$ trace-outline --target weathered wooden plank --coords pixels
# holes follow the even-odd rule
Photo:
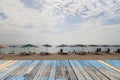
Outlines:
[[[0,65],[5,63],[9,60],[0,60]]]
[[[70,63],[78,79],[79,80],[86,80],[82,73],[81,74],[81,70],[80,72],[78,68],[74,63],[74,61],[70,60]]]
[[[36,74],[39,70],[39,69],[41,66],[43,62],[44,61],[38,61],[38,63],[31,71],[28,76],[25,76],[25,80],[33,80]]]
[[[3,69],[9,66],[10,65],[15,63],[16,62],[18,61],[16,60],[11,60],[3,64],[0,64],[0,69]]]
[[[88,65],[86,66],[88,69],[91,70],[93,73],[96,74],[99,78],[103,80],[110,80],[102,74],[98,70],[91,66],[89,63],[87,63],[86,61],[83,61],[83,63],[85,63],[85,65]],[[87,66],[88,66],[88,67]]]
[[[112,80],[119,80],[120,78],[119,79],[120,75],[119,77],[120,74],[117,72],[113,70],[107,66],[104,65],[99,63],[98,61],[88,61],[88,63],[89,63],[103,74],[103,75]]]
[[[119,69],[120,69],[120,60],[104,60],[105,62]]]
[[[0,73],[1,75],[6,72],[10,69],[12,68],[10,67],[12,67],[18,63],[18,61],[16,61],[16,62],[10,65],[9,63],[9,66],[3,67],[0,69]]]
[[[75,61],[74,60],[75,64],[79,70],[80,72],[81,70],[81,72],[86,79],[89,80],[93,80],[93,78],[84,70],[82,65],[77,62],[79,61]]]
[[[2,74],[0,77],[1,80],[7,79],[6,80],[8,79],[9,80],[9,77],[11,77],[17,72],[24,67],[20,64],[24,64],[25,62],[24,61],[19,63],[15,65],[14,64],[14,68],[13,66],[9,68],[6,72],[7,73]]]
[[[83,68],[91,77],[89,77],[90,79],[89,80],[91,79],[91,80],[93,79],[93,80],[100,80],[100,78],[95,74],[89,68],[87,68],[87,65],[85,65],[82,63],[82,66],[78,63],[78,61],[75,61],[78,66],[81,66],[81,68],[80,69],[82,68],[82,66],[85,66]],[[86,78],[88,78],[87,76]],[[82,72],[83,72],[83,69]],[[83,62],[83,61],[82,62]],[[77,63],[78,63],[78,64]],[[85,75],[84,75],[85,76]],[[92,77],[92,78],[91,78]]]
[[[49,78],[50,71],[51,67],[51,61],[47,61],[46,63],[48,63],[44,65],[46,66],[44,71],[42,75],[41,74],[41,79],[39,80],[48,80]]]
[[[25,65],[29,62],[25,61],[25,63],[20,65],[21,67],[17,69],[17,70],[11,73],[6,79],[7,80],[19,80],[19,76],[20,78],[21,76],[24,72],[29,66]],[[22,80],[21,78],[20,80]],[[23,77],[24,79],[24,76]]]
[[[35,67],[38,62],[39,61],[34,61],[30,60],[26,62],[29,62],[25,64],[27,66],[23,67],[26,69],[20,70],[20,72],[15,74],[16,75],[18,75],[14,78],[11,79],[21,80],[25,80],[26,76],[30,76],[29,75],[30,71]],[[32,63],[32,64],[31,65],[31,63]],[[21,73],[21,74],[20,75],[20,73]],[[26,75],[26,74],[27,74],[28,75]]]
[[[67,60],[65,61],[64,61],[67,67],[69,72],[70,78],[69,80],[78,80],[76,75],[75,74],[75,73],[71,65],[70,66],[70,62]]]
[[[63,80],[77,80],[77,78],[73,70],[72,69],[72,68],[69,62],[67,61],[69,60],[65,60],[60,62],[62,62],[62,67],[61,65],[62,69],[62,72]]]
[[[68,80],[69,74],[69,73],[65,64],[62,63],[65,61],[61,61],[62,65],[61,64],[62,74],[63,80]]]
[[[49,79],[47,80],[55,80],[55,76],[56,68],[56,60],[52,60],[52,66],[51,64],[52,67],[50,72]]]
[[[43,61],[43,62],[35,76],[33,80],[40,80],[42,76],[42,74],[43,74],[45,70],[46,64],[47,61]]]
[[[55,73],[56,80],[62,80],[62,74],[61,65],[60,67],[61,63],[60,61],[56,61],[56,75]]]
[[[33,69],[38,63],[39,61],[38,60],[36,61],[31,62],[31,65],[27,65],[29,66],[25,72],[22,74],[26,77],[27,75],[28,77],[30,73]]]
[[[23,66],[23,68],[22,68],[11,77],[8,77],[8,80],[24,80],[25,78],[23,74],[25,71],[29,66]]]
[[[111,80],[119,80],[120,78],[120,73],[117,71],[108,66],[105,65],[97,61],[91,60],[91,61],[71,60],[70,61],[66,60],[62,61],[58,60],[46,60],[42,61],[37,60],[37,61],[28,60],[24,60],[20,61],[20,60],[15,62],[10,60],[11,61],[1,62],[2,63],[1,65],[6,67],[1,68],[0,73],[0,80]],[[113,64],[114,63],[108,62],[112,67],[112,64],[115,66],[117,65],[119,68],[119,65],[117,64]],[[116,62],[119,63],[119,62],[120,61]],[[13,63],[13,64],[10,63],[14,62]],[[8,64],[5,63],[7,62]]]

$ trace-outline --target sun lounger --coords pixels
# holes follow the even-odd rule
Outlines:
[[[36,54],[34,51],[32,54]]]
[[[10,54],[15,54],[13,52],[11,53],[7,53]]]
[[[50,53],[48,52],[40,52],[40,55],[48,55]]]
[[[114,52],[116,53],[120,53],[120,49],[117,49],[118,50]]]
[[[65,55],[69,54],[66,52],[61,53],[64,55]]]
[[[98,48],[95,53],[97,55],[101,55],[102,51],[101,53],[101,48]]]
[[[31,55],[32,53],[31,52],[27,53],[26,52],[23,52],[19,54],[22,55]]]
[[[58,54],[65,55],[69,54],[66,52],[58,52]]]
[[[86,52],[75,52],[75,54],[80,55],[86,55]]]

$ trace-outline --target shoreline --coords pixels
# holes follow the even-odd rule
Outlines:
[[[4,54],[3,57],[0,58],[0,60],[99,60],[97,59],[102,60],[120,60],[120,54],[116,53],[117,54],[105,54],[103,53],[99,55],[97,55],[90,53],[92,54],[80,55],[74,54],[62,55],[55,53],[57,54],[52,54],[52,53],[48,55],[44,55],[36,54],[26,55],[12,54]]]

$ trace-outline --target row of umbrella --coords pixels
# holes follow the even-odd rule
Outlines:
[[[21,48],[24,48],[24,52],[25,52],[25,48],[28,48],[28,52],[30,47],[38,48],[38,46],[30,44],[26,44],[26,45],[21,46]],[[46,47],[46,52],[48,48],[48,47],[52,47],[52,45],[46,44],[42,46]],[[13,45],[8,47],[14,48],[13,49],[12,53],[14,53],[14,49],[19,46]],[[2,48],[7,48],[5,46],[1,45],[0,46],[0,53]]]
[[[79,47],[83,48],[82,49],[83,52],[84,50],[84,48],[88,46],[93,47],[93,52],[95,47],[100,47],[98,46],[103,47],[105,48],[105,52],[106,50],[106,48],[112,46],[113,47],[120,47],[120,45],[84,45],[80,44],[74,45],[68,45],[62,44],[56,47],[62,47],[60,48],[64,49],[64,47],[71,47],[71,48],[73,51],[73,47],[78,47],[78,51],[79,51]],[[27,49],[28,47],[28,52],[30,47],[38,48],[38,46],[31,44],[27,44],[22,46],[20,47],[23,48],[24,48],[24,52],[26,47]],[[49,47],[53,47],[51,46],[53,45],[45,44],[42,46],[46,47],[46,52],[47,52]],[[13,45],[8,47],[12,47],[13,49],[12,53],[14,53],[14,49],[19,46]],[[6,47],[2,45],[0,45],[0,51],[1,53],[1,49]]]

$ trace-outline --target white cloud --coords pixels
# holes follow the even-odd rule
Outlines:
[[[7,36],[2,39],[9,39],[6,37],[13,35],[13,39],[14,38],[22,40],[20,38],[24,39],[27,43],[27,41],[35,42],[33,41],[39,42],[39,39],[42,38],[41,40],[43,43],[48,42],[52,42],[56,44],[59,43],[65,43],[80,42],[80,41],[84,43],[90,42],[94,42],[95,41],[93,38],[95,37],[90,38],[89,35],[97,37],[98,34],[101,37],[97,39],[95,39],[99,41],[97,42],[107,40],[112,38],[115,37],[114,40],[114,42],[119,42],[115,39],[120,39],[118,36],[119,32],[116,32],[115,31],[117,31],[116,28],[119,29],[119,25],[107,26],[101,24],[103,24],[105,20],[110,19],[116,16],[120,16],[120,14],[115,12],[115,10],[119,9],[120,4],[120,0],[34,0],[37,2],[36,6],[38,5],[42,5],[42,7],[37,9],[27,7],[21,0],[0,0],[0,12],[4,13],[8,18],[6,19],[1,19],[0,17],[0,26],[2,26],[0,29],[1,36]],[[74,24],[76,29],[75,33],[74,31],[73,31],[63,35],[58,34],[60,31],[65,30],[58,27],[60,23],[64,23],[64,22],[68,16],[72,17],[76,16],[74,15],[77,15],[84,19],[86,19],[86,21],[78,24]],[[31,28],[26,28],[26,26],[30,24]],[[45,30],[52,33],[43,33]],[[111,34],[112,36],[113,37],[108,37],[108,39],[104,37],[110,36]],[[101,17],[93,18],[96,16],[100,15],[99,16]],[[99,14],[103,12],[106,14]],[[115,30],[114,32],[112,30]],[[116,37],[114,35],[115,33]],[[15,41],[14,39],[13,42]],[[19,34],[19,38],[18,36]],[[82,41],[81,39],[82,37]]]

